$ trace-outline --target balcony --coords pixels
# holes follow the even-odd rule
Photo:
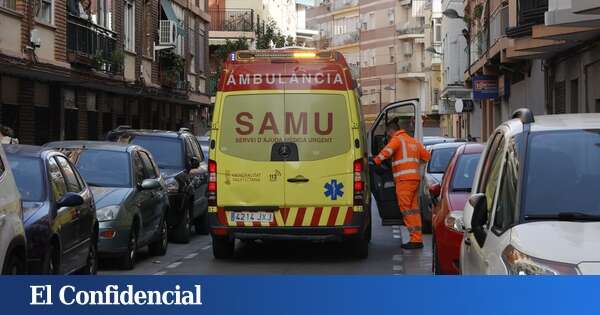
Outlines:
[[[425,66],[421,61],[421,63],[417,62],[410,62],[406,63],[398,63],[397,66],[396,71],[399,79],[416,79],[425,78],[424,70]]]
[[[332,45],[333,47],[337,47],[352,44],[358,44],[359,38],[360,36],[358,31],[348,32],[350,33],[338,34],[332,37]]]
[[[338,11],[344,9],[353,7],[358,6],[359,1],[357,0],[332,0],[332,2],[331,7],[332,11]]]
[[[490,27],[490,41],[489,39],[490,46],[493,46],[498,40],[506,35],[506,31],[509,26],[509,13],[508,6],[505,6],[497,11],[491,18]]]
[[[212,9],[208,11],[211,18],[211,22],[209,25],[209,31],[230,32],[254,32],[255,28],[255,19],[254,21],[255,14],[253,9]]]
[[[407,24],[399,25],[396,28],[396,29],[399,39],[403,39],[416,38],[424,37],[425,26],[423,25],[416,24],[410,23],[405,23]]]
[[[114,73],[118,72],[122,66],[123,62],[122,57],[122,51],[116,49],[116,33],[101,27],[87,20],[75,16],[69,15],[67,26],[67,58],[70,63],[95,68],[100,71]]]
[[[507,36],[514,38],[523,37],[531,35],[533,25],[545,24],[545,13],[548,9],[548,0],[517,0],[517,10],[518,14],[517,19],[517,26],[507,30]]]
[[[170,50],[164,50],[159,52],[158,56],[159,68],[159,81],[161,86],[168,89],[188,91],[189,84],[185,76],[185,59],[174,52]]]
[[[484,28],[475,34],[471,41],[470,53],[471,55],[471,63],[476,63],[487,51],[489,47],[489,42],[487,29]]]
[[[600,2],[599,4],[597,0],[576,0],[578,1],[573,1],[573,7],[574,13],[579,14],[600,14]]]

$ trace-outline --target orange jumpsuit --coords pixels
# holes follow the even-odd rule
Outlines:
[[[397,199],[399,208],[403,215],[403,219],[406,226],[410,233],[410,242],[422,243],[422,222],[418,202],[418,191],[420,183],[420,161],[429,161],[430,157],[430,153],[425,149],[423,145],[409,135],[403,130],[398,130],[393,136],[389,142],[374,159],[375,164],[380,165],[384,159],[392,158],[392,169],[395,182]]]

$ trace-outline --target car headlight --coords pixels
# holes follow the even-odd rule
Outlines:
[[[463,211],[450,211],[445,218],[444,223],[446,227],[450,229],[459,232],[463,232],[464,230],[463,217]]]
[[[179,191],[179,182],[174,178],[169,178],[165,180],[166,188],[167,186],[167,191],[170,193],[174,193]]]
[[[114,220],[117,216],[119,210],[119,206],[117,205],[113,205],[111,206],[105,207],[98,209],[97,209],[96,213],[98,221],[109,221]]]
[[[509,245],[502,253],[502,259],[507,268],[509,275],[574,275],[578,274],[578,268],[574,265],[565,263],[546,260],[529,256]]]

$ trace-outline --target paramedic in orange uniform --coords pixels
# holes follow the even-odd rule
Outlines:
[[[404,222],[410,233],[410,241],[400,246],[404,249],[418,249],[423,248],[422,231],[422,223],[421,216],[418,204],[418,192],[420,185],[420,163],[430,161],[430,153],[425,149],[423,145],[416,140],[407,133],[399,121],[399,116],[388,123],[387,128],[389,142],[373,160],[378,167],[385,159],[391,159],[392,165],[392,170],[396,188],[396,193],[400,211],[402,212]]]

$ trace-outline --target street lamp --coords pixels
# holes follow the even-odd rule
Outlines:
[[[454,9],[447,9],[442,12],[442,14],[445,16],[452,19],[463,19],[464,17],[459,15],[458,12]]]
[[[431,53],[443,56],[444,54],[439,52],[433,47],[429,47],[424,50]]]

